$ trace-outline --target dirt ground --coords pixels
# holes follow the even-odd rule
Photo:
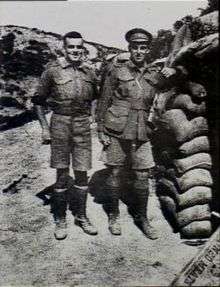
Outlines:
[[[132,219],[128,214],[125,203],[120,203],[122,234],[119,238],[112,236],[108,230],[107,217],[101,205],[95,202],[93,197],[89,194],[88,203],[88,213],[91,220],[98,229],[98,236],[88,236],[78,227],[74,225],[73,217],[69,211],[68,216],[68,230],[69,234],[65,241],[56,241],[53,235],[53,221],[49,205],[44,205],[44,201],[39,198],[39,194],[54,183],[55,177],[55,171],[49,168],[49,157],[50,153],[49,146],[41,145],[41,134],[38,122],[35,121],[14,129],[2,132],[0,136],[0,155],[1,161],[0,166],[1,178],[0,209],[0,286],[133,286],[168,286],[183,267],[197,252],[200,247],[186,245],[179,235],[174,233],[162,215],[158,201],[152,187],[149,205],[149,215],[152,223],[159,232],[159,239],[154,241],[148,240],[134,224]],[[98,161],[101,149],[96,136],[93,135],[93,168],[90,172],[90,176],[98,170],[104,169],[102,163]]]

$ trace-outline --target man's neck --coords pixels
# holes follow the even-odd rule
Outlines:
[[[79,67],[82,65],[82,61],[72,61],[67,58],[66,59],[66,60],[72,67],[77,69]]]
[[[82,62],[80,61],[76,61],[78,62],[71,62],[72,67],[75,69],[79,68],[82,64]]]
[[[145,61],[141,63],[136,63],[131,60],[131,61],[135,67],[141,71],[143,71],[145,68],[147,64]]]

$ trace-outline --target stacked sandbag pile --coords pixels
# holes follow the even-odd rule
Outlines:
[[[210,145],[208,135],[208,124],[206,116],[206,105],[205,98],[197,98],[189,94],[179,94],[169,101],[169,106],[160,118],[161,122],[160,136],[161,140],[160,154],[160,162],[165,169],[162,176],[158,181],[158,190],[160,199],[162,204],[168,211],[173,219],[174,224],[183,237],[189,238],[200,237],[208,237],[211,233],[211,216],[210,205],[212,197],[212,189],[213,181],[211,173],[212,161],[210,154]],[[167,138],[163,145],[163,137]]]
[[[163,211],[165,215],[170,222],[176,232],[180,232],[181,237],[190,239],[205,238],[209,237],[212,233],[211,213],[213,197],[213,185],[215,180],[213,177],[213,162],[211,150],[211,143],[213,139],[210,135],[210,112],[208,104],[213,93],[210,89],[214,90],[216,85],[216,77],[211,78],[206,75],[206,83],[202,79],[202,72],[197,71],[196,76],[200,82],[194,82],[195,76],[191,82],[190,73],[189,78],[184,82],[164,92],[159,93],[155,98],[154,107],[154,119],[153,121],[157,128],[156,136],[154,140],[155,156],[158,165],[159,175],[157,186],[157,190]],[[174,55],[173,68],[176,65],[184,65],[187,69],[190,65],[188,58],[195,63],[201,64],[198,67],[207,65],[215,74],[216,68],[213,64],[213,57],[215,58],[218,47],[218,34],[216,33],[200,39],[184,47]]]

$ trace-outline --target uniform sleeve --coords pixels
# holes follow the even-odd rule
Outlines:
[[[109,71],[102,83],[101,91],[99,100],[98,101],[97,115],[98,127],[98,131],[103,131],[104,123],[104,117],[106,113],[109,106],[111,105],[113,92],[117,85],[116,71],[114,70],[110,70],[112,71]]]
[[[50,96],[51,84],[52,83],[51,78],[51,71],[49,70],[47,70],[43,72],[40,79],[35,93],[33,99],[32,97],[32,102],[36,105],[42,105],[42,106],[46,105],[46,99]]]

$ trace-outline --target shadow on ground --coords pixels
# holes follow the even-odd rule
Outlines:
[[[105,183],[108,176],[108,170],[109,169],[105,168],[94,173],[90,181],[89,186],[89,190],[91,195],[94,199],[95,204],[96,203],[101,204],[103,209],[108,216],[109,212],[109,200],[108,195],[106,192]],[[135,193],[133,192],[132,185],[132,176],[131,172],[128,171],[124,171],[124,173],[122,177],[122,186],[120,192],[120,199],[127,207],[128,214],[134,219],[137,218],[137,212],[135,209]],[[141,231],[141,227],[134,222],[135,224]]]
[[[107,216],[109,213],[109,198],[106,192],[105,183],[108,176],[108,170],[109,169],[105,168],[94,173],[89,182],[89,192],[92,197],[94,202],[101,205]],[[120,193],[120,199],[127,207],[128,212],[133,219],[137,216],[137,211],[133,208],[135,200],[135,195],[133,192],[131,185],[127,179],[132,178],[125,172],[124,176],[125,176],[126,180],[123,184]],[[67,199],[69,203],[69,209],[73,215],[76,215],[77,207],[77,196],[74,190],[74,180],[70,175],[68,181],[68,186]],[[54,188],[54,184],[45,188],[35,195],[42,200],[44,205],[51,205],[51,198]]]

